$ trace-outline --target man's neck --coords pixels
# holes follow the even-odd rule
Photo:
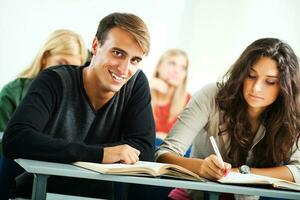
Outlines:
[[[103,89],[94,73],[92,71],[93,69],[89,67],[87,67],[83,69],[82,77],[83,75],[83,85],[89,100],[94,109],[97,111],[105,104],[114,96],[114,93],[110,91],[107,91]]]

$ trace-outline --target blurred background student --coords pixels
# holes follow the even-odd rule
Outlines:
[[[153,77],[150,83],[152,99],[152,104],[155,121],[156,131],[156,137],[163,140],[166,136],[176,121],[176,119],[179,114],[184,108],[191,96],[186,89],[188,69],[189,62],[187,54],[183,51],[179,49],[170,49],[163,54],[160,58],[155,68]],[[156,142],[160,143],[159,140]]]
[[[39,72],[51,66],[58,65],[68,64],[69,65],[75,65],[77,66],[82,64],[86,61],[87,55],[87,50],[85,46],[84,42],[80,35],[70,30],[62,29],[53,32],[49,37],[38,53],[33,61],[24,71],[20,73],[19,77],[14,80],[6,85],[2,90],[0,94],[0,131],[4,131],[9,120],[11,116],[16,109],[19,104],[26,94],[32,82],[33,78],[35,78]]]
[[[24,71],[20,73],[19,77],[4,86],[0,93],[0,132],[4,131],[8,122],[18,106],[26,94],[34,78],[43,70],[51,66],[60,65],[67,65],[78,66],[83,64],[87,61],[88,52],[81,36],[73,31],[65,29],[59,29],[50,34],[50,35],[41,48],[32,62]],[[9,191],[13,182],[15,177],[22,171],[20,167],[12,161],[7,159],[0,155],[1,159],[0,166],[0,199],[7,199],[9,195]],[[2,149],[2,144],[0,148]]]
[[[154,70],[153,78],[150,82],[152,105],[156,129],[156,148],[160,145],[174,124],[178,115],[184,108],[191,96],[188,93],[186,89],[187,77],[189,62],[187,54],[183,51],[179,49],[169,49],[161,56]],[[148,186],[136,186],[140,190],[129,193],[129,199],[168,199],[168,194],[173,188],[168,187]],[[188,149],[186,156],[188,156],[190,152]]]

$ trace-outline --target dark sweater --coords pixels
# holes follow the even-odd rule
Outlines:
[[[83,85],[82,74],[83,67],[77,68],[65,66],[61,66],[48,69],[43,72],[36,78],[24,99],[16,111],[9,123],[3,138],[3,147],[4,155],[11,159],[20,158],[25,158],[65,163],[77,161],[101,162],[103,157],[103,148],[107,146],[113,146],[121,144],[127,144],[141,151],[140,160],[153,160],[155,131],[151,105],[151,101],[148,82],[143,72],[139,70],[113,97],[113,98],[97,111],[94,110],[89,101]],[[86,190],[92,190],[99,181],[93,183],[93,187],[86,183],[77,185],[73,181],[69,193],[73,193],[80,194],[79,190],[86,194]],[[65,178],[60,178],[59,183],[53,180],[54,193],[55,191]]]

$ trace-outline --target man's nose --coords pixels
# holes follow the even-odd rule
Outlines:
[[[119,64],[118,69],[122,74],[127,74],[128,70],[129,70],[131,62],[130,64],[130,60],[124,60],[123,62]]]

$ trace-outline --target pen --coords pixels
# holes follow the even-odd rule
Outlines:
[[[210,140],[215,153],[218,159],[223,165],[223,167],[224,165],[225,167],[224,162],[221,155],[215,140],[213,136],[210,136],[209,138]],[[226,168],[224,172],[225,176],[226,176],[228,172]]]

